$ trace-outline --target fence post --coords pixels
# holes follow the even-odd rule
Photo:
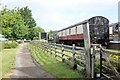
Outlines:
[[[102,76],[102,49],[100,44],[100,79]]]
[[[47,44],[45,44],[45,55],[47,55]]]
[[[49,42],[48,49],[49,49],[48,52],[48,56],[50,56],[51,52],[51,46]]]
[[[91,59],[90,55],[91,57],[90,50],[91,46],[90,41],[90,33],[89,29],[90,31],[89,27],[89,23],[85,23],[84,25],[83,23],[83,27],[84,41],[85,52],[86,58],[86,68],[87,78],[91,78],[91,63],[90,65],[91,61]]]
[[[43,52],[43,44],[41,42],[41,49]]]
[[[90,49],[85,49],[85,53],[86,65],[86,70],[87,78],[91,78],[91,58]]]
[[[64,45],[62,43],[61,47],[62,59],[63,63],[64,61],[64,57],[63,59],[64,55],[63,53],[64,51]]]
[[[73,65],[73,69],[75,70],[77,67],[75,56],[75,44],[73,44],[72,49],[72,53],[73,57],[72,55]]]
[[[56,56],[57,50],[56,52],[57,48],[56,43],[54,44],[55,46],[55,58]]]
[[[46,48],[47,50],[46,49],[47,53],[48,55],[48,51],[49,47],[48,45],[50,44],[46,43],[48,44]]]
[[[42,47],[43,51],[46,51],[44,50],[45,48],[44,49],[45,45],[44,42]]]
[[[94,78],[95,76],[95,70],[94,72],[95,66],[95,52],[96,54],[95,49],[96,46],[94,45],[92,45],[91,52],[91,77]]]
[[[46,56],[46,44],[44,42],[44,52]]]
[[[42,44],[44,44],[43,47],[44,53],[45,51],[45,43]]]
[[[41,47],[41,51],[43,46],[42,43],[42,41],[40,47]]]
[[[50,43],[50,57],[52,54],[52,45]]]
[[[51,42],[49,48],[50,48],[50,52],[49,56],[51,56],[52,51],[51,46]]]

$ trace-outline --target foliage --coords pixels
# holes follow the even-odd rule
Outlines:
[[[113,60],[119,62],[118,60],[120,60],[120,56],[118,55],[112,55],[111,53],[110,58],[110,60]]]
[[[39,34],[40,32],[44,32],[44,29],[40,28],[42,27],[37,26],[33,28],[32,35],[30,35],[34,38],[32,39],[39,39]]]
[[[115,54],[110,54],[110,56],[108,58],[111,64],[110,66],[109,63],[105,60],[107,59],[102,58],[102,65],[106,66],[106,68],[104,67],[102,67],[102,72],[103,70],[105,74],[106,73],[107,75],[107,73],[111,74],[111,71],[110,73],[111,70],[109,72],[107,68],[112,69],[111,66],[111,65],[117,70],[119,70],[119,61],[120,63],[119,59],[120,61],[120,56],[114,55]],[[95,60],[95,73],[98,73],[96,74],[100,73],[100,60],[101,59],[97,58]],[[112,62],[113,61],[115,62]]]
[[[29,30],[28,35],[24,36],[27,37],[29,39],[33,40],[34,37],[38,37],[38,34],[37,34],[39,30],[40,29],[42,29],[40,31],[44,30],[41,28],[36,28],[35,25],[36,27],[36,23],[33,17],[32,18],[32,14],[31,11],[28,7],[27,5],[26,7],[24,7],[20,9],[19,10],[20,13],[26,25],[28,26]]]
[[[4,7],[1,11],[1,15],[2,21],[1,19],[2,29],[2,34],[7,38],[20,39],[24,37],[27,33],[28,32],[28,28],[25,24],[22,18],[20,13],[15,9],[10,10],[6,7]]]
[[[34,37],[33,40],[39,40],[39,38],[38,37]]]
[[[95,60],[95,73],[98,74],[100,73],[100,59],[96,57]]]
[[[111,54],[109,58],[111,60],[109,61],[113,61],[115,62],[111,64],[118,70],[120,67],[120,56],[118,55]],[[119,63],[119,64],[118,65],[118,63]]]
[[[12,32],[13,34],[12,28],[9,27],[7,28],[2,27],[2,34],[6,37],[10,39],[12,38]]]
[[[36,24],[34,18],[33,19],[31,11],[27,6],[19,9],[20,8],[16,8],[9,10],[11,9],[6,8],[8,7],[6,5],[3,9],[2,7],[1,14],[2,21],[1,19],[2,30],[2,34],[7,38],[12,40],[23,39],[33,39],[34,37],[38,37],[38,35],[39,37],[38,32],[44,32],[44,29],[40,28],[41,27],[36,27]]]
[[[31,11],[28,7],[27,5],[26,7],[24,7],[20,9],[18,9],[26,25],[28,25],[29,28],[32,28],[36,26],[36,24],[34,18],[33,19]]]
[[[4,48],[2,49],[7,49],[16,48],[18,45],[18,43],[14,41],[10,42],[4,42],[2,46]]]
[[[15,37],[17,38],[15,39],[23,39],[24,36],[28,34],[28,28],[26,26],[20,25],[21,26],[15,25],[17,26],[13,26],[14,36]]]

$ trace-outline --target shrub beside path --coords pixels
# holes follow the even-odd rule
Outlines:
[[[37,66],[33,60],[29,51],[27,47],[28,43],[23,43],[19,49],[16,55],[16,62],[15,69],[13,74],[13,78],[53,78],[53,76],[45,71],[43,70],[41,66]]]

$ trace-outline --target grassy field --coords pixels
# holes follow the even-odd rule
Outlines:
[[[1,50],[0,53],[0,80],[2,77],[2,61]]]
[[[2,50],[2,42],[0,42],[0,53]]]
[[[57,59],[53,56],[45,53],[36,46],[34,46],[31,44],[30,43],[29,48],[32,54],[33,58],[35,58],[38,63],[43,66],[43,70],[44,69],[50,73],[57,78],[82,78],[83,76],[79,71],[79,73],[76,71],[70,68],[67,64],[60,62],[62,61],[55,60]]]
[[[18,48],[18,47],[14,49],[3,49],[0,53],[0,60],[2,60],[0,64],[1,66],[2,64],[2,77],[4,77],[7,73],[11,72],[12,68],[14,68],[15,62],[16,52]]]
[[[1,57],[2,51],[1,53],[2,49],[2,42],[0,42],[0,80],[2,76],[2,55]]]

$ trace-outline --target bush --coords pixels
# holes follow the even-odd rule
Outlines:
[[[23,40],[16,40],[19,44],[23,43]]]
[[[10,42],[4,42],[2,47],[4,48],[2,49],[7,49],[16,48],[18,45],[18,43],[14,41]]]
[[[39,40],[39,37],[34,37],[33,40]]]

